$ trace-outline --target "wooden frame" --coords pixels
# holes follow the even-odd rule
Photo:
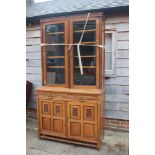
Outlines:
[[[107,77],[116,75],[115,74],[115,58],[116,52],[115,54],[116,50],[116,37],[117,39],[116,34],[117,36],[116,32],[117,34],[116,30],[112,30],[108,29],[110,30],[105,31],[105,34],[112,34],[112,50],[110,51],[106,51],[105,49],[105,53],[112,53],[112,69],[110,70],[106,70],[105,68],[105,76]]]

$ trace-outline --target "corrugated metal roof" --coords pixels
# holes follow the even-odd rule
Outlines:
[[[127,0],[51,0],[49,1],[37,3],[34,3],[30,5],[27,5],[26,10],[26,16],[27,18],[34,17],[42,16],[51,14],[68,13],[79,11],[96,10],[100,9],[113,8],[127,6],[129,6],[129,1]]]

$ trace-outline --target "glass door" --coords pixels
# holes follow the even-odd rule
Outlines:
[[[81,41],[81,45],[79,46],[80,50],[81,60],[82,62],[83,74],[81,74],[77,49],[77,45],[72,45],[70,49],[70,44],[78,44],[80,40],[83,31],[87,16],[87,14],[74,16],[54,18],[41,20],[42,32],[42,64],[43,68],[42,72],[43,78],[43,85],[50,86],[54,86],[72,88],[100,88],[99,82],[100,84],[103,78],[102,69],[102,62],[103,60],[100,48],[95,45],[102,45],[102,15],[100,12],[95,14],[91,14],[87,23],[82,40]]]
[[[72,74],[71,81],[71,87],[89,87],[87,86],[94,88],[98,87],[98,68],[99,64],[98,53],[98,47],[94,46],[92,46],[98,44],[99,34],[98,35],[97,19],[90,19],[87,24],[84,33],[83,38],[81,42],[80,51],[81,58],[83,71],[83,75],[81,75],[79,63],[77,50],[77,46],[73,46],[71,52],[71,60],[72,58],[71,65]],[[78,20],[80,19],[74,20],[74,18],[71,22],[71,33],[70,37],[71,43],[79,43],[84,27],[85,23],[85,20]]]
[[[49,85],[56,86],[67,87],[67,67],[68,69],[67,62],[68,53],[67,50],[68,50],[66,46],[61,44],[66,44],[68,43],[67,34],[66,36],[67,32],[66,26],[67,28],[67,23],[64,21],[59,22],[49,22],[44,24],[43,38],[43,47],[43,61],[44,65],[43,71],[44,85]]]

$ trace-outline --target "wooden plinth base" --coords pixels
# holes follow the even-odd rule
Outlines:
[[[65,142],[73,144],[77,144],[78,145],[91,147],[95,148],[99,150],[100,148],[100,144],[98,143],[94,143],[90,142],[80,141],[78,140],[65,138],[54,136],[42,134],[40,134],[40,139],[47,139],[56,141]]]

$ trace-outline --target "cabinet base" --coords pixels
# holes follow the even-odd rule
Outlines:
[[[96,143],[81,141],[77,140],[68,138],[65,138],[54,136],[44,134],[40,134],[40,137],[38,138],[43,139],[48,139],[57,141],[71,143],[71,144],[75,144],[83,146],[87,146],[95,148],[99,150],[100,148],[101,143],[100,145],[100,143]]]

